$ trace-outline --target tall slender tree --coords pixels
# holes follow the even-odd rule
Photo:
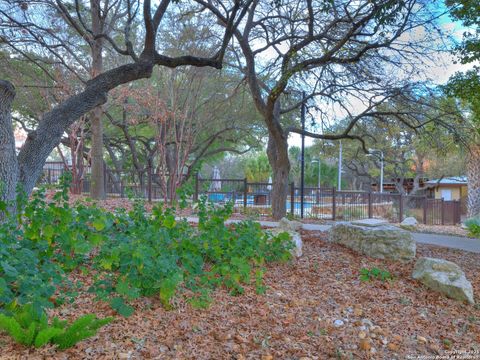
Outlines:
[[[480,66],[474,66],[473,69],[463,73],[458,73],[453,76],[445,88],[448,94],[452,95],[460,99],[463,105],[468,108],[470,113],[466,115],[466,121],[471,123],[472,127],[468,149],[467,160],[468,194],[468,216],[472,217],[480,215],[480,99],[478,95],[480,92]],[[461,21],[466,28],[463,40],[455,50],[456,53],[463,64],[476,63],[480,60],[480,3],[475,0],[447,0],[446,4],[449,8],[453,19]]]
[[[269,133],[267,152],[273,173],[272,213],[276,219],[285,215],[290,165],[288,157],[288,137],[290,132],[301,133],[313,137],[334,140],[345,138],[357,138],[351,131],[360,119],[377,114],[375,109],[377,105],[401,93],[402,81],[411,77],[418,71],[418,64],[429,55],[427,49],[435,43],[435,33],[426,31],[423,39],[414,38],[416,29],[430,27],[436,16],[425,2],[418,0],[396,1],[305,0],[299,1],[266,2],[255,0],[240,28],[236,28],[234,50],[238,55],[238,67],[244,72],[257,109],[261,113]],[[317,101],[319,116],[332,117],[332,112],[326,109],[329,103],[342,110],[348,121],[345,127],[335,134],[325,134],[301,130],[292,120],[297,116],[287,115],[298,110],[302,103],[313,101]],[[227,24],[227,19],[215,9],[211,2],[204,0],[195,0],[200,4],[214,13],[223,24]],[[300,96],[301,90],[306,92],[305,99]],[[348,103],[354,98],[357,106]]]

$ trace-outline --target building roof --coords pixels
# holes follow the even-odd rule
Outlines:
[[[426,184],[431,185],[466,185],[468,184],[467,177],[465,176],[457,176],[455,177],[447,177],[440,179],[434,179],[426,182]]]

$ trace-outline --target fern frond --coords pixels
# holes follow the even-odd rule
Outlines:
[[[24,339],[24,332],[17,320],[12,317],[5,316],[4,314],[0,314],[0,329],[6,331],[16,342],[23,343]]]
[[[53,327],[49,327],[42,330],[38,333],[35,339],[34,345],[38,348],[45,345],[51,340],[55,337],[60,335],[62,334],[64,330],[60,328]]]

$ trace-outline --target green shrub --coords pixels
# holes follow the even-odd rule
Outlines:
[[[360,280],[363,281],[368,281],[376,279],[378,279],[382,281],[388,281],[393,280],[393,278],[390,272],[386,270],[379,269],[379,268],[374,267],[370,269],[366,268],[362,268],[360,271]]]
[[[471,236],[476,237],[480,237],[480,218],[478,217],[473,217],[475,218],[471,218],[465,221],[465,224]]]
[[[219,286],[226,286],[234,295],[244,293],[243,285],[253,283],[259,292],[264,291],[261,268],[265,262],[284,261],[290,258],[289,250],[292,246],[288,235],[271,238],[260,228],[259,224],[249,221],[239,223],[229,227],[225,225],[225,221],[231,214],[232,204],[219,208],[213,207],[203,200],[198,205],[199,223],[197,227],[192,226],[185,220],[176,220],[172,209],[163,210],[161,206],[154,207],[151,216],[146,213],[141,203],[137,201],[131,213],[117,216],[119,230],[101,245],[99,255],[93,260],[101,274],[90,291],[95,292],[99,298],[110,302],[110,305],[122,315],[130,315],[134,310],[126,303],[141,296],[158,296],[165,308],[170,308],[170,301],[180,289],[188,289],[195,299],[190,302],[204,308],[209,297],[208,292]]]
[[[0,330],[3,330],[17,342],[26,346],[30,346],[41,347],[49,343],[56,344],[59,349],[66,349],[73,346],[78,342],[82,340],[95,335],[98,329],[110,322],[113,318],[98,319],[92,314],[82,316],[69,325],[55,317],[50,325],[48,321],[47,316],[43,311],[39,315],[32,306],[29,304],[17,308],[10,312],[10,315],[0,314]]]
[[[121,315],[128,316],[134,312],[129,302],[141,296],[157,296],[166,308],[170,308],[172,298],[180,291],[187,290],[189,301],[196,306],[206,307],[210,299],[210,292],[217,287],[226,287],[233,295],[243,293],[245,285],[254,285],[259,294],[265,291],[263,283],[264,263],[288,260],[293,246],[287,234],[273,237],[263,231],[257,223],[247,221],[230,226],[225,226],[225,220],[231,216],[233,204],[229,203],[224,207],[213,207],[203,198],[198,205],[199,225],[194,227],[185,220],[177,220],[174,208],[165,208],[160,204],[153,208],[152,213],[147,212],[142,201],[136,200],[131,211],[119,209],[113,214],[92,205],[76,204],[72,206],[68,202],[68,175],[65,175],[58,190],[51,201],[46,201],[44,188],[35,192],[29,202],[21,191],[17,199],[19,213],[15,220],[11,217],[0,225],[0,310],[8,304],[31,304],[39,315],[46,308],[73,298],[75,288],[67,280],[66,273],[80,266],[84,269],[95,268],[94,284],[90,289],[100,299],[106,301]],[[42,334],[42,339],[51,333]]]

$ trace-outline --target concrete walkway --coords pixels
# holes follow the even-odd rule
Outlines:
[[[417,243],[428,244],[462,250],[471,252],[480,253],[480,239],[475,239],[456,236],[436,234],[418,233],[412,232],[413,237]],[[331,225],[310,224],[303,224],[303,229],[309,231],[328,231],[331,227]],[[268,221],[259,221],[260,225],[266,227],[277,227],[279,222]],[[198,222],[198,218],[194,217],[188,217],[187,221],[194,223]],[[237,223],[243,220],[229,219],[225,224]]]

